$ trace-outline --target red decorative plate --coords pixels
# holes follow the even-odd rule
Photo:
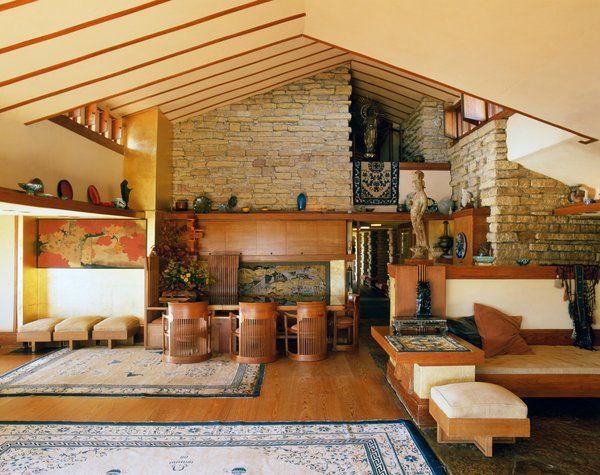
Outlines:
[[[101,201],[100,196],[98,191],[94,185],[90,185],[87,190],[88,197],[88,201],[95,205],[100,205]]]
[[[73,190],[71,185],[69,181],[63,179],[59,181],[57,187],[57,191],[59,198],[66,199],[73,199]]]

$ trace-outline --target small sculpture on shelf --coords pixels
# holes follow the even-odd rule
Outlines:
[[[129,209],[129,204],[130,194],[132,190],[133,189],[128,187],[128,180],[125,179],[120,183],[121,195],[122,200],[125,204],[125,209]]]
[[[424,173],[418,170],[413,173],[413,181],[414,193],[411,199],[410,208],[410,213],[411,221],[416,240],[416,244],[411,250],[414,259],[423,259],[427,258],[428,250],[428,245],[423,216],[427,210],[428,202],[428,198],[425,192]]]
[[[585,190],[581,189],[581,185],[574,185],[569,187],[570,191],[569,192],[568,199],[569,203],[574,204],[579,204],[583,202],[585,195]]]
[[[297,197],[297,209],[300,211],[304,211],[306,208],[307,202],[307,198],[306,194],[302,192]]]
[[[473,193],[469,191],[466,189],[462,189],[461,194],[461,209],[473,208],[474,206],[474,202]]]
[[[453,238],[449,234],[449,223],[447,220],[443,222],[444,228],[444,233],[439,239],[437,244],[443,251],[444,256],[451,256],[451,252],[453,245]]]
[[[431,316],[431,290],[429,281],[421,280],[417,282],[416,291],[416,318],[427,318]]]

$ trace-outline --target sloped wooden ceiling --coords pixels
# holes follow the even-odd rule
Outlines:
[[[128,115],[158,105],[172,121],[184,119],[347,62],[351,65],[354,95],[374,98],[384,105],[384,112],[399,120],[405,118],[424,95],[448,102],[455,102],[461,90],[589,136],[600,137],[599,91],[600,55],[595,53],[600,39],[600,2],[589,0],[560,1],[468,0],[459,3],[430,0],[415,2],[392,0],[105,0],[98,2],[74,0],[0,0],[0,112],[29,124],[94,101],[111,108],[116,115]]]

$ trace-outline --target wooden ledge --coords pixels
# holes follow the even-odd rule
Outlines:
[[[183,212],[169,212],[165,213],[166,219],[196,219],[201,222],[206,221],[265,221],[288,220],[286,221],[303,220],[308,221],[331,220],[358,221],[366,223],[373,222],[410,222],[410,213],[406,212],[352,212],[352,213],[337,211],[319,212],[321,211],[279,211],[251,212],[247,213],[237,212],[223,212],[195,213],[191,211]],[[426,221],[431,220],[448,220],[450,216],[439,213],[426,213],[424,217]]]
[[[73,200],[65,200],[55,197],[45,197],[32,195],[16,190],[0,187],[0,202],[29,207],[58,210],[109,216],[123,218],[145,218],[145,213],[140,211],[95,205],[86,202]]]
[[[576,215],[600,217],[600,201],[595,203],[587,204],[576,204],[560,208],[554,210],[553,215]]]
[[[449,279],[556,279],[556,266],[495,266],[446,266],[446,278]]]

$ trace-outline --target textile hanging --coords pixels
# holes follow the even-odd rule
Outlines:
[[[353,200],[355,205],[396,205],[398,201],[399,173],[399,162],[379,162],[363,161],[353,160]]]
[[[574,330],[572,337],[574,341],[574,345],[583,349],[594,350],[594,334],[592,328],[594,322],[595,298],[595,288],[600,276],[600,267],[596,265],[570,265],[557,267],[557,277],[562,280],[565,291],[565,298],[569,303],[568,308],[570,316],[573,321]]]

